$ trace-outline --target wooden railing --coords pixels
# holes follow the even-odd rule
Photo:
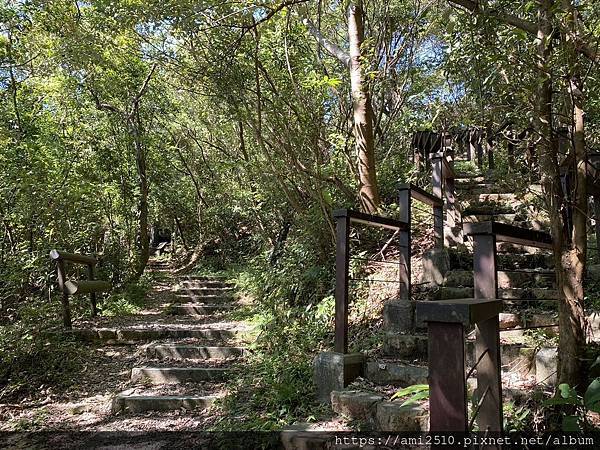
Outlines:
[[[90,299],[92,316],[97,316],[97,304],[96,293],[110,290],[112,287],[111,283],[99,280],[95,280],[95,267],[97,263],[97,259],[86,255],[69,253],[52,249],[50,253],[50,259],[56,263],[58,284],[62,295],[62,309],[63,323],[66,328],[72,328],[72,322],[68,295],[85,294],[90,294]],[[67,280],[65,263],[83,264],[87,266],[87,280]]]
[[[502,396],[499,313],[502,309],[502,300],[498,298],[497,242],[502,242],[533,247],[552,249],[552,240],[549,234],[497,222],[481,222],[464,224],[464,234],[473,239],[473,252],[474,298],[453,300],[417,302],[417,322],[427,322],[429,338],[430,427],[432,432],[446,432],[451,431],[470,432],[476,420],[480,431],[502,432]],[[466,376],[465,351],[465,330],[474,325],[476,331],[475,348],[475,363]],[[467,380],[476,370],[477,376],[476,404],[470,419],[467,412]]]
[[[335,353],[348,354],[348,314],[349,302],[348,297],[350,250],[350,232],[351,224],[356,223],[374,227],[391,229],[398,232],[398,236],[400,252],[398,263],[398,281],[400,288],[399,298],[410,301],[411,285],[410,250],[411,246],[410,233],[410,222],[366,214],[346,209],[334,211],[333,216],[336,222],[336,275],[335,298]]]

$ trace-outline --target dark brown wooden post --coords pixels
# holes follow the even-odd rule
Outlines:
[[[92,317],[96,317],[97,315],[97,303],[96,292],[91,292],[90,295],[90,301],[91,305]],[[89,264],[87,265],[88,271],[88,280],[92,282],[95,278],[94,271],[94,266],[93,264]]]
[[[501,302],[497,300],[456,299],[441,301],[421,301],[416,303],[417,323],[425,322],[428,327],[428,352],[430,399],[430,432],[467,432],[469,425],[467,411],[467,385],[465,377],[465,330],[472,326],[497,317],[502,308]]]
[[[596,250],[599,256],[600,254],[600,196],[595,195],[594,197],[593,195],[594,209],[595,230],[596,240]]]
[[[335,351],[344,354],[348,353],[348,283],[349,261],[349,245],[350,217],[343,211],[334,213],[334,217],[336,221],[336,276],[335,299]]]
[[[443,153],[438,153],[433,155],[432,156],[432,191],[433,195],[443,200]],[[434,233],[436,244],[436,248],[444,248],[444,228],[443,205],[441,206],[433,206]]]
[[[497,315],[476,324],[476,358],[479,362],[477,369],[477,395],[481,402],[477,418],[480,431],[490,431],[497,432],[502,431],[502,395],[500,349],[499,336],[499,320]],[[496,235],[492,233],[472,234],[474,241],[474,299],[498,299],[498,289],[496,259]]]
[[[437,153],[432,155],[431,159],[432,167],[432,191],[433,195],[439,198],[443,198],[443,189],[442,166],[442,153]]]
[[[72,328],[72,322],[69,301],[68,294],[65,289],[66,276],[65,265],[64,259],[60,258],[56,260],[56,262],[58,283],[61,294],[63,324],[65,328],[70,329]]]
[[[430,431],[435,432],[466,432],[468,427],[467,418],[467,392],[465,380],[464,326],[458,323],[428,322],[428,347],[430,404]]]
[[[411,218],[412,196],[410,187],[400,187],[398,202],[400,210],[400,216],[399,220],[410,225],[406,230],[398,230],[400,247],[399,268],[399,277],[400,289],[399,298],[405,300],[410,300],[411,296],[411,234],[410,230]]]

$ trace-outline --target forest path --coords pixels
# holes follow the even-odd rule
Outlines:
[[[204,430],[219,418],[213,403],[227,393],[226,383],[242,368],[245,351],[244,345],[250,334],[251,328],[241,320],[230,319],[244,308],[244,301],[236,297],[233,285],[218,277],[175,276],[165,263],[152,260],[149,265],[154,281],[143,308],[135,314],[125,316],[101,317],[77,322],[72,332],[89,347],[82,369],[77,378],[62,392],[54,391],[43,401],[38,396],[30,402],[6,408],[0,406],[0,416],[5,423],[0,429],[114,431],[145,430]]]

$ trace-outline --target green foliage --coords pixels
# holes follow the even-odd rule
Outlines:
[[[512,402],[503,402],[503,429],[508,432],[521,432],[529,430],[529,421],[531,420],[532,412],[526,405],[517,406]]]
[[[558,391],[554,397],[543,402],[544,406],[553,406],[570,407],[570,413],[562,416],[562,427],[564,432],[571,432],[584,430],[590,427],[587,416],[588,412],[600,413],[600,378],[595,378],[588,386],[582,398],[574,388],[565,383],[558,385]]]
[[[138,312],[143,305],[148,291],[150,287],[149,281],[143,277],[136,283],[128,284],[121,292],[113,293],[105,300],[103,302],[101,306],[102,316],[114,316],[134,314]]]
[[[401,407],[408,406],[415,404],[421,401],[429,398],[429,384],[418,384],[416,385],[412,385],[402,389],[393,394],[390,400],[394,400],[400,398],[408,397],[401,405]]]

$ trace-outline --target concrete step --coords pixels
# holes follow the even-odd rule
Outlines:
[[[173,304],[168,306],[165,310],[166,314],[175,315],[202,316],[206,315],[223,313],[231,311],[235,309],[236,305],[220,304],[215,305],[213,304],[203,304],[188,303],[184,304]]]
[[[158,396],[130,395],[121,393],[115,396],[112,401],[111,412],[114,414],[121,412],[134,413],[140,413],[148,411],[171,411],[183,409],[189,410],[202,409],[207,409],[221,397],[215,396]]]
[[[341,391],[333,391],[331,395],[332,409],[338,414],[350,419],[363,421],[373,425],[377,431],[408,432],[428,431],[429,430],[427,409],[423,405],[401,406],[402,401],[387,401],[383,395],[357,390],[343,390]]]
[[[213,295],[201,294],[195,293],[191,291],[179,291],[174,293],[174,300],[181,302],[195,302],[204,304],[219,303],[231,303],[235,301],[234,297],[230,295]]]
[[[81,339],[89,341],[98,341],[106,343],[121,343],[145,341],[151,341],[161,339],[189,339],[187,338],[200,339],[224,340],[233,338],[241,333],[241,330],[231,329],[213,329],[209,328],[201,329],[170,328],[154,329],[127,329],[105,328],[100,328],[96,329],[74,329],[69,332]]]
[[[225,296],[225,297],[233,295],[233,288],[215,287],[181,287],[173,291],[176,293],[192,293],[196,295],[203,296],[212,296],[210,295],[219,296]]]
[[[493,183],[472,181],[464,180],[465,181],[460,181],[455,184],[455,187],[459,196],[471,195],[471,196],[475,195],[495,193],[502,193],[506,192],[506,189],[497,185]]]
[[[380,360],[372,360],[366,362],[365,369],[365,378],[377,384],[386,385],[390,384],[404,386],[427,383],[427,379],[428,371],[427,367],[413,364],[394,361]]]
[[[238,347],[203,346],[191,345],[162,344],[155,344],[146,346],[146,354],[151,357],[155,357],[167,359],[186,360],[224,359],[241,357],[244,353],[244,347]]]
[[[190,279],[183,280],[179,279],[176,286],[195,288],[229,288],[227,289],[235,288],[235,285],[232,283],[223,281],[215,280],[188,280]]]
[[[397,357],[421,359],[426,358],[427,354],[427,335],[416,335],[402,334],[395,332],[386,332],[383,337],[383,351],[384,355]]]
[[[158,368],[154,367],[143,367],[139,368],[133,368],[131,372],[131,381],[135,382],[148,380],[154,384],[160,384],[193,383],[211,381],[224,381],[231,372],[231,369],[223,368],[199,368],[195,367],[191,368],[185,367]]]
[[[553,300],[556,299],[558,295],[556,290],[552,289],[536,288],[507,288],[507,289],[498,289],[498,297],[507,300],[514,300],[517,302],[521,299]],[[447,300],[463,298],[473,298],[473,287],[444,287],[439,288],[435,295],[435,299],[440,300]]]
[[[498,288],[503,289],[518,287],[524,287],[551,288],[555,287],[555,273],[552,271],[498,271]],[[446,277],[443,284],[448,287],[472,287],[474,282],[472,271],[458,270],[452,270]]]

